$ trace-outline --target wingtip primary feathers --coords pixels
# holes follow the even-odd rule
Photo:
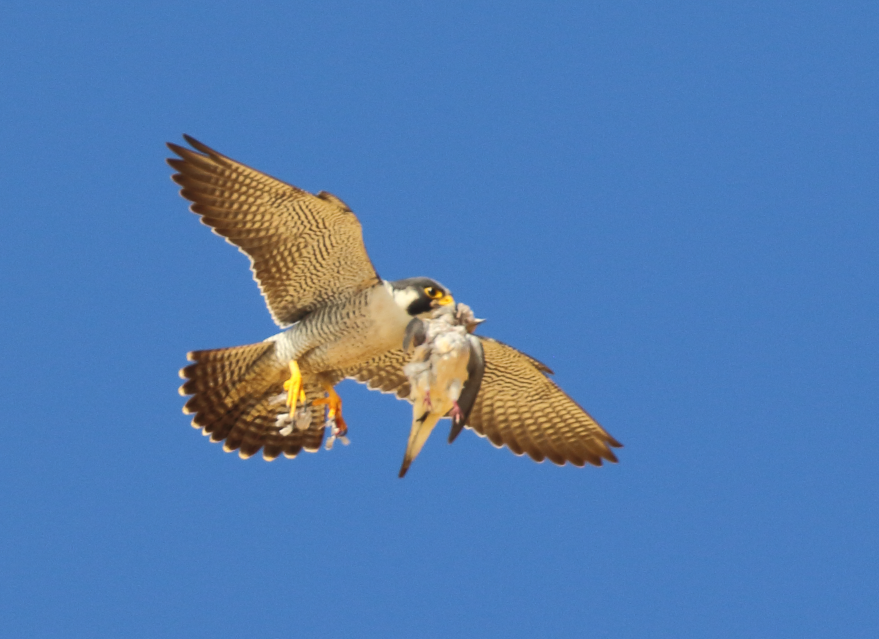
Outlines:
[[[363,245],[362,231],[359,221],[342,200],[325,192],[317,196],[223,155],[189,135],[183,135],[190,148],[170,142],[166,146],[177,156],[166,161],[175,171],[172,180],[180,186],[180,194],[191,203],[190,210],[200,216],[200,221],[248,256],[254,276],[275,322],[282,327],[290,325],[327,302],[378,284],[380,280]]]

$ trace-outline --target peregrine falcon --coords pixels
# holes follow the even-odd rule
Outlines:
[[[181,370],[181,394],[188,397],[183,413],[192,414],[192,425],[246,459],[261,449],[265,460],[319,450],[328,425],[332,436],[344,437],[347,430],[335,384],[347,377],[406,400],[412,393],[404,368],[412,357],[402,346],[412,319],[436,317],[437,309],[457,307],[448,288],[425,276],[388,282],[379,277],[366,252],[358,219],[342,200],[324,190],[314,195],[228,158],[189,136],[184,136],[191,148],[167,144],[178,157],[168,160],[183,196],[203,223],[249,256],[251,268],[271,314],[282,331],[257,344],[189,352],[190,364]],[[527,454],[534,460],[581,466],[617,460],[611,448],[622,446],[547,377],[553,372],[541,362],[501,342],[480,336],[477,343],[481,378],[475,398],[468,399],[468,414],[454,413],[451,441],[464,425],[498,446],[506,446],[518,455]]]

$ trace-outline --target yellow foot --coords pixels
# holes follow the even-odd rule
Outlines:
[[[305,404],[305,394],[302,388],[302,378],[298,363],[294,360],[289,363],[290,373],[290,378],[282,386],[287,393],[286,404],[288,407],[292,419],[299,403]]]
[[[342,416],[342,400],[331,385],[324,383],[324,389],[327,393],[327,397],[315,400],[312,404],[319,405],[326,404],[328,408],[327,417],[327,422],[335,422],[334,435],[342,439],[348,431],[347,426]]]

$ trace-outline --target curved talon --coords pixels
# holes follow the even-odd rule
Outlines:
[[[302,376],[297,362],[294,360],[289,362],[290,374],[290,378],[284,382],[283,387],[287,393],[286,404],[289,409],[290,417],[293,418],[298,404],[300,403],[304,404],[306,400],[305,394],[302,388]]]

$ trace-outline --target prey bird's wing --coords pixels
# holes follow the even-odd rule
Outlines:
[[[470,349],[470,354],[467,367],[468,377],[464,385],[458,402],[462,417],[460,420],[453,417],[448,442],[453,443],[466,424],[479,392],[485,369],[485,355],[480,338],[469,333],[467,337]]]
[[[188,136],[184,136],[193,150],[169,143],[169,148],[180,157],[167,162],[178,172],[172,177],[181,187],[181,195],[192,202],[191,210],[201,216],[201,221],[236,246],[250,258],[252,270],[274,320],[281,326],[292,324],[326,302],[363,290],[381,282],[364,248],[361,225],[356,217],[341,200],[326,192],[314,195],[232,160]]]
[[[593,418],[546,376],[550,369],[535,359],[499,341],[481,337],[485,358],[485,369],[479,392],[466,425],[498,446],[505,445],[518,455],[525,453],[538,462],[547,458],[559,465],[569,462],[580,467],[587,463],[601,465],[603,460],[618,461],[611,448],[622,446],[600,426]]]

